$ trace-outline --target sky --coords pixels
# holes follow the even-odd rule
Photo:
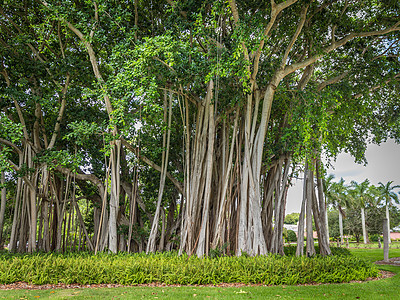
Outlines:
[[[366,179],[369,179],[371,184],[376,185],[380,182],[385,183],[389,181],[393,181],[393,185],[400,185],[400,145],[396,144],[392,139],[378,146],[379,145],[369,145],[366,152],[366,158],[369,163],[365,166],[355,163],[353,158],[349,154],[343,153],[338,156],[336,162],[332,162],[333,168],[328,169],[328,174],[332,174],[336,177],[334,181],[338,181],[342,176],[345,181],[345,184],[349,184],[353,180],[360,183]],[[290,187],[288,193],[286,213],[287,214],[294,212],[300,212],[300,208],[302,199],[302,180],[294,180],[294,186]]]

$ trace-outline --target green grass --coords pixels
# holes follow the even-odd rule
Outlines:
[[[360,283],[328,284],[313,286],[259,286],[231,288],[183,286],[181,287],[134,287],[112,288],[73,289],[51,290],[32,290],[0,291],[0,298],[9,299],[112,299],[326,299],[400,299],[400,267],[386,266],[379,266],[380,269],[395,272],[397,275],[391,278]],[[381,249],[352,249],[351,251],[354,255],[372,262],[383,259],[383,253]],[[400,256],[400,249],[393,249],[390,253],[390,257],[395,257]]]
[[[380,249],[379,246],[378,242],[374,242],[366,244],[362,243],[350,242],[349,245],[350,248],[374,249]],[[392,241],[391,245],[390,243],[389,245],[389,249],[393,250],[400,249],[400,242],[398,241]],[[381,244],[382,249],[383,247],[383,241]],[[343,245],[346,246],[346,243]]]

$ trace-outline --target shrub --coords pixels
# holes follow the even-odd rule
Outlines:
[[[292,230],[288,230],[287,234],[287,238],[288,242],[297,242],[297,238],[296,233]]]
[[[283,228],[282,236],[283,236],[284,241],[287,240],[288,234],[288,230],[285,228]]]
[[[48,284],[67,283],[87,284],[114,283],[129,285],[157,282],[168,284],[208,284],[231,283],[261,283],[270,285],[287,284],[301,284],[315,282],[327,283],[340,282],[347,282],[353,280],[364,280],[368,277],[378,277],[378,271],[376,267],[357,257],[344,255],[321,257],[317,256],[312,258],[289,256],[278,256],[274,255],[251,257],[231,257],[201,258],[185,255],[179,256],[175,253],[169,253],[159,254],[129,254],[123,253],[114,255],[102,253],[97,255],[87,253],[71,254],[49,254],[17,255],[4,254],[0,256],[0,283],[4,284],[22,281],[34,284]]]
[[[378,242],[378,238],[381,236],[379,234],[373,234],[369,236],[369,240],[372,242]],[[383,242],[383,238],[381,237],[381,242]]]

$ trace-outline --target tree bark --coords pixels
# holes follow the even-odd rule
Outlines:
[[[307,178],[308,176],[307,171],[308,167],[308,163],[306,161],[305,172],[304,170],[303,189],[303,197],[300,214],[298,224],[297,245],[296,256],[303,256],[304,254],[304,226],[305,214],[307,198]]]
[[[208,142],[206,164],[206,177],[204,197],[203,204],[202,221],[199,235],[199,239],[196,253],[198,257],[202,257],[205,253],[208,256],[209,246],[206,242],[207,237],[209,237],[209,211],[211,199],[211,184],[213,167],[214,137],[215,130],[214,115],[214,106],[211,102],[213,87],[213,83],[211,80],[207,94],[207,98],[206,104],[208,108],[209,117],[208,126]]]
[[[6,196],[5,177],[5,173],[2,171],[1,173],[0,184],[5,186],[1,189],[1,194],[0,213],[0,249],[3,249],[4,245],[3,234],[4,221],[6,202]]]
[[[341,241],[341,245],[343,245],[344,241],[343,232],[343,218],[340,208],[339,211],[339,228]]]
[[[387,262],[389,261],[389,248],[390,232],[388,229],[388,219],[384,219],[383,222],[383,231],[384,249],[384,261]]]
[[[388,243],[390,244],[391,243],[390,234],[390,221],[389,206],[388,202],[390,201],[390,200],[386,202],[385,212],[386,212],[387,225],[388,229],[389,235]]]
[[[361,208],[361,218],[362,222],[363,238],[364,244],[366,244],[370,241],[368,241],[368,237],[366,229],[365,218],[365,212],[364,208]]]
[[[120,164],[121,144],[121,140],[115,140],[112,146],[111,151],[111,158],[110,156],[111,164],[111,188],[110,192],[111,196],[110,199],[109,222],[109,250],[113,253],[118,253],[118,244],[117,223],[117,219],[119,208],[120,184]]]
[[[157,237],[159,219],[163,194],[165,183],[166,174],[168,165],[169,153],[170,139],[172,116],[172,95],[171,92],[169,96],[168,115],[168,125],[167,134],[164,133],[163,142],[162,169],[160,177],[160,182],[159,186],[158,199],[156,207],[156,211],[154,216],[151,230],[147,246],[146,253],[152,252],[156,252],[156,235]],[[167,95],[165,91],[164,98],[164,124],[166,123],[167,105]]]
[[[313,184],[313,179],[314,181],[312,169],[311,171],[309,166],[307,172],[307,188],[306,215],[306,222],[307,238],[306,242],[307,256],[310,257],[314,255],[315,255],[314,241],[313,234],[312,213],[312,196],[314,187]]]

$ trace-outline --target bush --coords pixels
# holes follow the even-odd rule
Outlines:
[[[102,283],[132,285],[156,282],[168,284],[208,284],[231,283],[261,283],[270,285],[289,284],[301,284],[315,282],[327,283],[346,282],[353,280],[364,280],[369,277],[375,277],[379,274],[376,267],[357,257],[343,255],[324,257],[294,257],[273,255],[252,257],[231,257],[201,258],[185,255],[179,256],[175,253],[168,252],[161,254],[130,254],[124,253],[114,255],[102,253],[97,255],[87,253],[73,254],[66,254],[0,255],[0,283],[5,284],[22,281],[34,284],[55,284],[59,283],[72,284],[98,284]]]
[[[369,240],[372,242],[378,242],[378,238],[381,236],[379,234],[373,234],[369,236]],[[381,237],[381,242],[383,242],[383,238]]]
[[[297,238],[296,233],[292,230],[288,230],[287,234],[287,238],[288,242],[297,242]]]

